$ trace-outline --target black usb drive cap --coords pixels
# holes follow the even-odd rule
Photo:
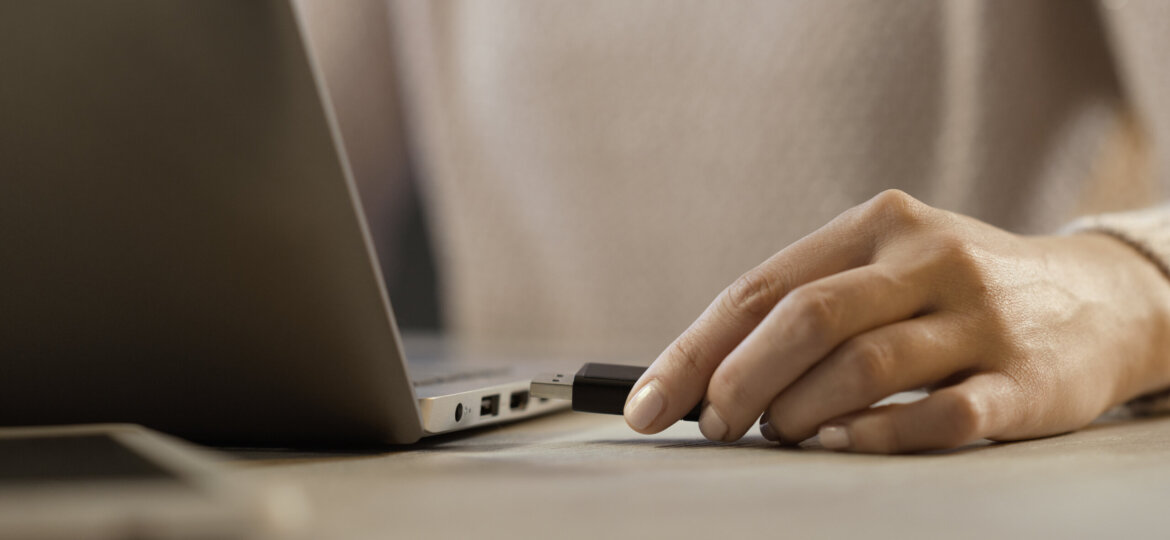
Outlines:
[[[645,367],[637,366],[595,363],[585,363],[572,379],[571,386],[567,378],[560,374],[539,377],[533,381],[532,394],[537,397],[566,398],[571,400],[571,407],[574,411],[607,414],[622,415],[626,399],[634,385],[645,371]],[[700,403],[682,419],[689,421],[697,421],[701,410]]]

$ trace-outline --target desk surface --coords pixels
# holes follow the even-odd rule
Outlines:
[[[620,417],[561,413],[523,423],[442,437],[400,450],[365,454],[312,454],[266,453],[245,455],[240,474],[260,480],[297,485],[305,491],[314,514],[311,538],[494,538],[703,537],[750,534],[771,537],[961,538],[1022,537],[1170,537],[1170,418],[1099,422],[1077,433],[1027,442],[975,446],[949,453],[907,456],[867,456],[830,453],[813,444],[799,449],[783,449],[755,435],[730,445],[703,441],[695,424],[681,424],[653,437],[630,432]]]

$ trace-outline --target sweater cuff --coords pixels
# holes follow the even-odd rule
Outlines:
[[[1110,235],[1130,245],[1156,265],[1166,277],[1170,279],[1170,204],[1141,210],[1088,216],[1076,220],[1062,229],[1061,234],[1069,234],[1093,232]],[[1170,389],[1152,394],[1142,396],[1128,402],[1124,406],[1131,415],[1145,416],[1170,413]]]
[[[1115,237],[1129,244],[1157,265],[1164,275],[1170,278],[1170,204],[1135,211],[1087,216],[1075,220],[1061,230],[1061,234],[1068,234],[1090,232],[1104,233]]]

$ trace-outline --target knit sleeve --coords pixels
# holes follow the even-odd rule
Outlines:
[[[1133,211],[1087,216],[1074,221],[1063,229],[1063,233],[1097,232],[1110,235],[1128,244],[1151,260],[1170,279],[1170,204],[1164,204],[1156,207]]]

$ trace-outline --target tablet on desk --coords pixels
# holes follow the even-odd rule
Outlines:
[[[97,425],[38,428],[0,428],[0,539],[204,539],[266,538],[277,533],[271,522],[272,510],[259,492],[225,475],[221,466],[207,454],[177,440],[135,425]]]

